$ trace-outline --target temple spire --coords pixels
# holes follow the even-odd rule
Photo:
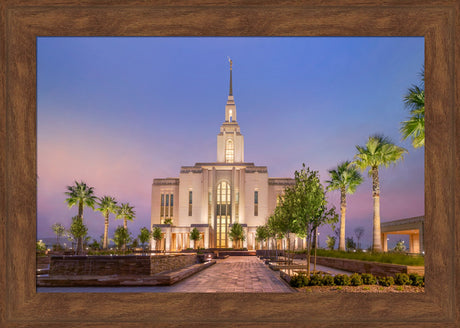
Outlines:
[[[228,58],[230,65],[230,81],[229,92],[229,96],[232,96],[233,95],[232,88],[232,61],[228,56]]]

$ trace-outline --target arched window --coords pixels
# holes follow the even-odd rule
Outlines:
[[[229,122],[232,122],[232,110],[229,110]]]
[[[234,161],[234,145],[232,140],[230,139],[228,139],[226,143],[226,162],[229,163],[233,163]]]

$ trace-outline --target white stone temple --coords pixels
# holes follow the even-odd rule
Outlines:
[[[196,246],[207,248],[227,248],[232,247],[232,242],[228,236],[229,229],[233,223],[240,223],[243,227],[246,238],[242,246],[250,250],[258,248],[255,236],[257,226],[265,224],[268,218],[273,212],[282,193],[287,186],[294,184],[294,178],[269,178],[266,166],[259,166],[244,161],[244,139],[237,120],[237,112],[232,89],[232,63],[230,59],[230,82],[229,93],[225,109],[225,119],[220,128],[220,132],[217,136],[217,161],[210,163],[197,163],[193,166],[181,166],[179,177],[173,178],[157,178],[153,180],[151,204],[151,228],[160,227],[164,235],[160,249],[168,251],[178,251]],[[199,230],[202,238],[195,246],[190,238],[190,231],[195,227]],[[155,248],[154,240],[151,249]]]

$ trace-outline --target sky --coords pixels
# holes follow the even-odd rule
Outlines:
[[[378,133],[388,136],[392,141],[408,150],[402,162],[380,170],[382,222],[415,216],[424,215],[424,149],[414,149],[408,140],[402,141],[399,131],[400,123],[409,116],[402,99],[410,86],[419,83],[424,60],[424,39],[420,37],[264,37],[39,37],[37,41],[37,108],[38,178],[37,239],[53,237],[52,223],[61,223],[67,228],[78,211],[76,207],[68,208],[65,202],[66,187],[82,180],[94,188],[96,196],[112,195],[120,203],[128,202],[135,207],[136,219],[127,226],[136,237],[141,227],[150,226],[151,188],[153,178],[178,177],[181,165],[216,161],[216,136],[224,120],[229,84],[229,56],[233,62],[233,92],[237,108],[238,122],[245,139],[245,161],[268,167],[269,177],[290,177],[305,164],[318,172],[323,182],[328,179],[328,171],[344,160],[352,160],[356,152],[356,145],[364,145],[369,136]],[[371,181],[365,171],[362,175],[366,178],[353,195],[347,195],[346,235],[351,237],[355,228],[362,226],[365,230],[360,244],[370,246],[372,237],[372,202]],[[86,207],[83,220],[88,226],[90,236],[99,239],[105,229],[102,214]],[[339,191],[328,193],[330,203],[340,210]],[[109,236],[123,222],[110,215]],[[320,245],[325,243],[325,235],[334,235],[330,227],[320,229]],[[402,237],[390,236],[389,247]]]

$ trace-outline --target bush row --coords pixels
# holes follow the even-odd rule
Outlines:
[[[387,287],[393,285],[401,285],[424,286],[424,277],[417,274],[413,274],[397,273],[394,278],[390,276],[386,277],[377,277],[369,273],[362,273],[364,274],[355,273],[351,275],[341,274],[334,276],[327,274],[321,274],[317,273],[311,274],[309,278],[306,273],[302,272],[291,277],[290,284],[293,287],[316,286],[349,286],[372,285],[378,284],[378,285]]]

